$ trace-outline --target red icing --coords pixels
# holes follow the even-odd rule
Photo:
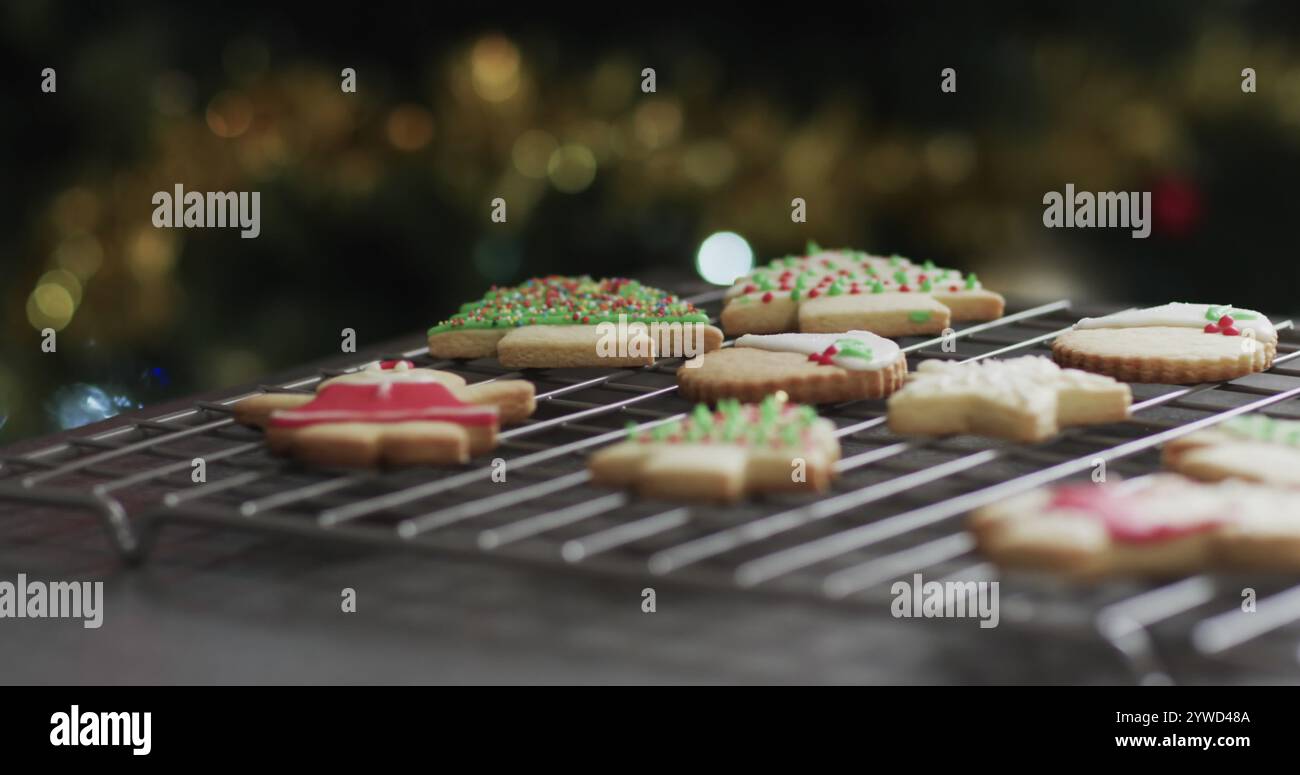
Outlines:
[[[909,286],[905,284],[904,284],[899,287],[899,291],[902,292],[908,292],[911,290]]]
[[[821,353],[813,353],[809,355],[808,360],[823,365],[833,365],[833,356],[838,353],[838,349],[834,345],[830,345]]]
[[[1082,512],[1097,518],[1103,523],[1111,537],[1118,541],[1135,543],[1160,541],[1205,531],[1218,525],[1220,521],[1212,519],[1178,524],[1161,523],[1142,519],[1141,501],[1119,495],[1109,488],[1093,484],[1064,485],[1054,489],[1048,509],[1068,509]]]
[[[415,421],[450,422],[466,426],[490,426],[497,422],[496,407],[475,405],[461,401],[443,384],[435,382],[407,382],[385,381],[372,383],[360,382],[337,382],[323,387],[309,403],[292,410],[280,410],[272,413],[270,423],[272,427],[293,428],[332,423],[351,422],[384,423]]]
[[[768,303],[772,301],[774,297],[773,293],[769,291],[764,294],[761,298],[762,303]]]
[[[818,288],[813,288],[808,291],[808,298],[815,298],[821,294]]]
[[[415,365],[412,361],[406,360],[384,360],[379,363],[380,368],[386,370],[394,369],[398,366],[403,364],[409,368]]]

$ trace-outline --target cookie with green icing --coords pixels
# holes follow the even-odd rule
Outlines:
[[[759,403],[743,403],[733,400],[720,400],[714,410],[702,403],[685,417],[649,426],[629,423],[626,440],[600,450],[589,458],[589,469],[595,484],[633,490],[646,497],[682,500],[734,502],[752,493],[782,491],[820,492],[828,489],[840,451],[832,422],[819,417],[813,408],[770,396]]]
[[[1247,414],[1232,418],[1209,429],[1195,432],[1165,444],[1163,453],[1165,466],[1193,478],[1209,481],[1238,479],[1285,487],[1300,487],[1300,420],[1277,419],[1261,414]],[[1300,491],[1296,501],[1300,505]]]
[[[438,358],[473,358],[498,357],[503,365],[513,368],[640,366],[668,357],[692,357],[721,347],[722,331],[709,324],[709,317],[690,303],[669,292],[625,278],[605,278],[550,276],[530,279],[516,286],[491,288],[481,299],[462,305],[461,310],[428,330],[429,353]]]
[[[1001,316],[1005,305],[1001,296],[984,288],[976,275],[938,266],[928,260],[919,265],[900,255],[878,256],[851,249],[825,250],[810,242],[805,255],[779,258],[737,279],[727,293],[721,321],[728,334],[767,334],[787,332],[830,333],[861,329],[885,336],[941,333],[954,321],[987,321]]]
[[[1276,355],[1278,339],[1277,330],[1265,315],[1255,311],[1230,305],[1176,302],[1149,308],[1133,309],[1099,317],[1084,318],[1052,342],[1053,357],[1060,365],[1096,372],[1129,382],[1185,384],[1226,381],[1269,369]]]

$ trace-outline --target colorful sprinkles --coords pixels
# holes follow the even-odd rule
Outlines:
[[[531,325],[584,325],[619,321],[621,315],[629,322],[651,322],[708,323],[708,316],[675,295],[626,278],[609,278],[594,280],[590,276],[570,277],[553,275],[531,279],[517,286],[503,287],[493,286],[480,300],[463,305],[457,314],[429,329],[429,334],[468,329],[510,328]]]
[[[713,443],[774,448],[807,446],[810,442],[809,434],[818,417],[816,411],[809,406],[781,401],[770,395],[761,404],[743,404],[733,399],[725,399],[718,402],[716,411],[711,411],[706,404],[698,404],[688,418],[643,429],[633,422],[627,424],[628,440],[639,443]]]

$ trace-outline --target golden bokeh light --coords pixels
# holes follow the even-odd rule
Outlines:
[[[80,305],[83,293],[82,283],[74,274],[64,269],[54,269],[43,274],[36,284],[38,288],[50,284],[57,285],[65,289],[71,299],[74,308]]]
[[[541,179],[547,176],[550,159],[560,145],[554,136],[544,130],[534,129],[525,132],[518,137],[512,147],[511,155],[514,166],[521,174],[534,179]]]
[[[636,110],[634,116],[634,131],[636,139],[645,147],[652,150],[669,145],[677,139],[681,131],[683,120],[682,110],[675,100],[664,98],[654,98],[644,101]]]
[[[143,281],[157,280],[170,274],[175,264],[177,253],[175,232],[163,231],[149,227],[144,227],[137,230],[128,243],[126,254],[129,267],[135,276]]]
[[[505,102],[519,91],[521,76],[520,54],[517,47],[502,35],[490,35],[481,39],[473,46],[470,56],[471,79],[475,92],[483,99],[490,102]]]
[[[247,132],[253,123],[253,104],[247,96],[239,92],[225,91],[215,96],[207,106],[206,119],[210,130],[219,137],[228,138],[236,138]]]
[[[27,304],[27,317],[33,327],[39,330],[50,328],[59,331],[66,327],[71,320],[75,309],[73,298],[66,288],[56,283],[39,284],[30,295]]]
[[[386,131],[389,142],[397,149],[409,152],[420,150],[429,144],[434,137],[435,125],[432,113],[425,107],[412,103],[404,103],[391,110],[386,123]]]
[[[59,243],[54,250],[53,260],[56,265],[71,272],[84,280],[97,272],[103,263],[103,250],[98,240],[92,234],[80,233],[68,237]]]
[[[587,147],[579,144],[565,144],[552,153],[548,165],[548,176],[555,188],[566,193],[578,193],[589,187],[595,178],[597,166],[595,157]]]
[[[734,172],[736,165],[736,157],[730,146],[723,141],[711,140],[692,144],[687,150],[683,158],[684,170],[687,177],[699,186],[706,188],[716,188],[727,182]]]

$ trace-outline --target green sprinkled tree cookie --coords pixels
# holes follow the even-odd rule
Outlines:
[[[1005,302],[1000,295],[983,288],[976,276],[941,267],[927,261],[919,265],[902,256],[878,256],[847,249],[825,251],[810,242],[806,255],[777,259],[736,280],[727,293],[721,321],[728,334],[767,334],[788,332],[833,333],[858,329],[889,337],[918,334],[939,334],[954,321],[986,321],[1002,316]]]
[[[493,287],[479,300],[465,304],[458,313],[428,330],[429,352],[438,358],[474,358],[497,357],[504,366],[515,368],[642,366],[664,357],[692,357],[721,347],[722,331],[709,324],[708,316],[676,295],[624,278],[594,280],[589,277],[552,276],[532,279],[513,287]]]
[[[1261,414],[1250,414],[1233,418],[1209,429],[1198,431],[1167,443],[1164,448],[1164,461],[1168,468],[1200,480],[1215,481],[1232,478],[1286,487],[1300,487],[1300,421],[1275,419]],[[1300,492],[1296,501],[1300,505]]]
[[[719,401],[715,411],[700,403],[686,418],[646,428],[630,423],[626,440],[596,452],[588,462],[594,483],[635,490],[643,496],[679,500],[734,502],[751,493],[778,491],[820,492],[828,488],[840,453],[833,423],[818,416],[813,407],[787,402],[771,396],[756,404],[726,399]]]

